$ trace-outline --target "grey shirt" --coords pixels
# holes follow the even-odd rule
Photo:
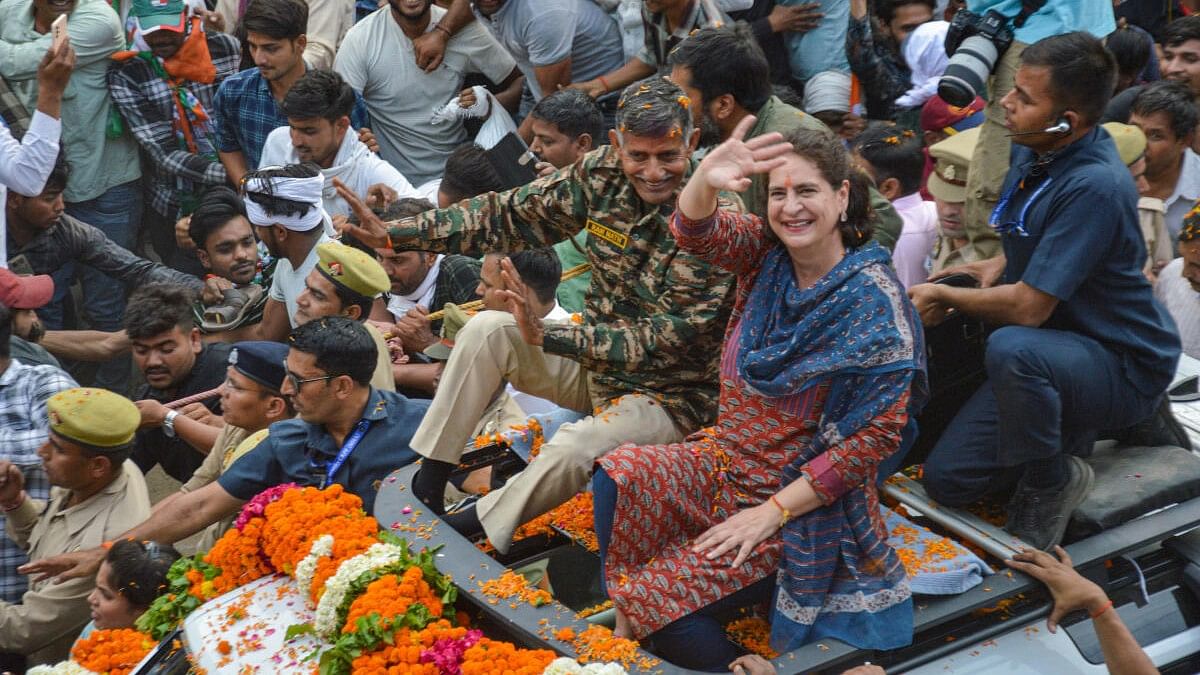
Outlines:
[[[621,35],[617,23],[592,0],[508,0],[491,17],[484,17],[476,10],[478,19],[512,55],[523,74],[536,101],[544,96],[536,77],[535,68],[557,64],[569,57],[571,61],[570,82],[581,82],[612,72],[624,64]]]

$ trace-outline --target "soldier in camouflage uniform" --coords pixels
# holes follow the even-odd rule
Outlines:
[[[513,312],[482,311],[460,331],[430,408],[411,444],[426,459],[414,485],[417,496],[439,512],[446,477],[463,453],[476,420],[507,380],[520,390],[592,416],[560,428],[527,468],[501,488],[483,496],[476,505],[446,516],[462,532],[484,530],[497,550],[507,552],[514,528],[569,499],[586,485],[596,459],[623,443],[672,443],[713,420],[716,413],[718,360],[732,299],[733,277],[678,248],[667,226],[679,189],[693,166],[691,155],[698,140],[683,91],[666,79],[653,78],[624,90],[610,145],[588,153],[577,163],[512,191],[482,195],[458,205],[392,223],[382,223],[351,194],[344,193],[362,223],[347,230],[372,245],[471,254],[549,246],[586,229],[589,233],[586,251],[593,273],[581,322],[544,323],[523,311],[521,292],[508,294]],[[517,275],[506,259],[502,265],[510,279]]]

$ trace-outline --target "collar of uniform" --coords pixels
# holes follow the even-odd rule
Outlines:
[[[10,358],[9,365],[5,372],[0,377],[0,389],[8,386],[14,383],[21,372],[31,367],[23,364],[14,358]]]
[[[1182,160],[1181,170],[1172,195],[1163,202],[1168,207],[1181,198],[1186,200],[1190,204],[1196,201],[1200,194],[1200,157],[1190,148],[1185,148]]]
[[[123,465],[122,469],[115,479],[107,486],[85,501],[72,507],[63,509],[57,512],[54,517],[64,519],[69,536],[73,537],[83,530],[98,516],[108,510],[115,496],[120,496],[126,492],[128,480],[127,472],[131,469],[131,462],[127,460]],[[63,491],[60,497],[61,503],[65,504],[70,495],[69,491]]]
[[[1057,177],[1066,171],[1073,163],[1071,159],[1080,152],[1091,148],[1100,141],[1099,134],[1100,126],[1095,126],[1089,132],[1072,143],[1056,151],[1045,167],[1045,175]],[[1024,153],[1017,164],[1021,167],[1020,177],[1028,176],[1029,172],[1038,160],[1038,156],[1028,147],[1020,146],[1020,150]]]
[[[323,454],[336,455],[340,449],[334,444],[332,436],[328,433],[323,425],[313,425],[309,424],[307,443],[308,447]],[[376,422],[388,418],[387,407],[387,402],[379,391],[373,387],[370,387],[370,395],[359,419],[365,418]]]

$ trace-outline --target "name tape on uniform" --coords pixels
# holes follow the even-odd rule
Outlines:
[[[590,233],[623,249],[628,245],[628,236],[605,226],[591,219],[587,219],[586,230]]]

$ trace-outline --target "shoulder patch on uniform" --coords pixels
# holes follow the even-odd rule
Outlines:
[[[592,219],[588,219],[586,225],[586,230],[590,233],[615,245],[622,249],[626,248],[628,244],[628,236],[605,226]]]

